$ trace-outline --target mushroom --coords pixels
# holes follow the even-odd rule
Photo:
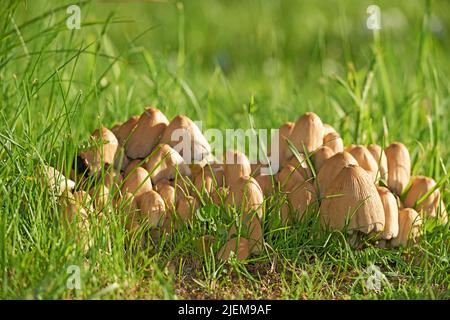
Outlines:
[[[201,196],[204,194],[209,197],[213,191],[219,187],[223,186],[223,178],[224,174],[223,167],[218,165],[214,165],[207,164],[201,171],[194,179],[194,185],[196,189],[196,194]]]
[[[148,191],[152,190],[152,185],[149,174],[144,168],[138,167],[127,176],[124,179],[121,190],[123,194],[130,192],[136,197]]]
[[[146,169],[144,166],[144,161],[141,159],[135,159],[130,161],[125,169],[124,173],[124,177],[126,177],[130,175],[137,167],[144,167],[144,169]]]
[[[176,208],[176,201],[175,203],[176,193],[175,189],[168,180],[161,180],[156,184],[155,188],[162,198],[165,204],[166,212],[162,227],[166,232],[170,232],[172,230],[173,218],[173,214]]]
[[[139,216],[139,209],[136,197],[134,197],[132,193],[127,192],[116,200],[114,202],[117,211],[121,213],[121,217],[123,218],[125,227],[129,231],[133,233],[137,231],[140,227]]]
[[[328,147],[333,150],[334,153],[336,153],[344,151],[344,146],[343,141],[339,134],[336,132],[330,132],[325,135],[324,136],[323,141],[323,145]]]
[[[227,150],[224,156],[224,162],[223,166],[224,170],[224,176],[226,185],[229,186],[231,185],[242,176],[251,176],[251,166],[249,161],[245,154],[239,151],[231,150]]]
[[[403,246],[407,246],[410,239],[414,241],[417,239],[420,233],[420,226],[422,225],[422,221],[419,214],[415,210],[411,208],[407,208],[399,210],[398,217],[399,231],[398,236],[392,239],[390,244],[394,247]]]
[[[140,217],[143,222],[148,224],[151,227],[158,227],[162,225],[165,219],[166,208],[165,207],[165,203],[162,197],[155,191],[151,190],[142,194],[136,199],[138,207],[140,210]]]
[[[340,172],[327,190],[326,197],[322,201],[320,209],[321,221],[323,225],[328,225],[334,229],[342,230],[347,227],[348,232],[359,231],[368,234],[372,232],[379,232],[383,231],[385,224],[385,216],[382,202],[376,188],[367,172],[357,165],[346,165]]]
[[[311,152],[321,146],[323,142],[323,125],[321,119],[315,113],[311,112],[307,112],[298,119],[295,124],[291,134],[290,139],[293,144],[299,153],[303,153],[305,148],[307,152]],[[293,152],[288,148],[286,156],[291,157]]]
[[[285,164],[285,168],[287,166],[291,166],[295,168],[305,179],[309,179],[313,177],[312,171],[309,163],[307,158],[306,158],[304,154],[301,153],[296,156],[294,156]]]
[[[432,178],[424,176],[416,176],[411,179],[411,185],[407,193],[403,204],[407,207],[416,209],[420,213],[421,211],[425,213],[426,216],[431,217],[436,217],[440,199],[440,191],[436,187],[436,182]],[[422,198],[428,194],[428,195],[424,200]],[[419,204],[418,201],[422,201]],[[427,193],[432,192],[429,194]]]
[[[124,147],[119,145],[119,147],[115,155],[113,166],[116,170],[123,171],[124,171],[130,162],[131,160],[126,155]]]
[[[280,184],[281,190],[286,193],[288,202],[283,204],[280,213],[282,222],[286,223],[292,220],[289,216],[291,206],[297,214],[294,220],[300,220],[308,207],[315,199],[315,194],[316,192],[314,187],[309,180],[305,179],[294,167],[287,165],[278,173],[277,179]]]
[[[323,125],[323,137],[324,137],[330,133],[337,133],[337,132],[334,128],[334,127],[329,124],[325,123]]]
[[[346,148],[346,151],[350,153],[355,159],[358,163],[360,167],[361,167],[367,171],[371,177],[373,182],[375,182],[378,170],[378,166],[377,163],[367,148],[361,145],[350,145],[350,146]]]
[[[247,259],[250,255],[250,241],[243,237],[235,237],[228,240],[225,244],[219,251],[217,255],[220,260],[228,260],[231,255],[233,251],[236,257],[239,261]]]
[[[176,150],[183,158],[186,163],[189,164],[200,162],[209,157],[211,152],[211,147],[196,124],[189,118],[182,115],[180,115],[175,117],[164,131],[160,142],[167,144]]]
[[[316,149],[312,155],[312,159],[315,167],[316,172],[318,172],[323,165],[326,160],[332,157],[335,153],[332,149],[326,146],[321,146],[317,150]]]
[[[182,194],[181,197],[177,195],[176,202],[176,212],[182,223],[187,223],[192,217],[194,212],[199,208],[199,204],[198,202],[194,197],[187,195]]]
[[[385,150],[388,166],[388,188],[398,195],[401,195],[405,188],[408,184],[410,180],[411,164],[409,153],[407,149],[403,144],[399,142],[395,142],[388,146]]]
[[[44,179],[42,179],[43,181],[54,194],[60,195],[66,191],[70,191],[74,189],[76,183],[70,179],[66,178],[63,174],[54,168],[47,165],[42,166],[43,175]]]
[[[100,212],[104,211],[107,208],[108,204],[110,191],[109,190],[105,185],[101,184],[96,186],[95,186],[89,190],[89,193],[90,197],[94,199],[94,206],[97,211]]]
[[[273,175],[266,175],[260,174],[256,176],[255,177],[256,182],[257,181],[263,192],[264,196],[269,196],[273,193],[277,183],[276,181],[276,177]]]
[[[292,122],[286,122],[286,123],[282,125],[279,129],[278,141],[279,149],[279,159],[280,167],[284,166],[288,159],[285,157],[290,153],[288,152],[289,148],[286,139],[290,139],[291,134],[294,127],[294,123]]]
[[[175,178],[179,172],[182,176],[191,174],[188,164],[187,166],[180,154],[175,150],[166,144],[159,144],[148,158],[144,165],[145,167],[150,173],[153,183],[157,183],[160,179],[166,179],[170,180]]]
[[[383,231],[380,236],[381,239],[389,240],[398,236],[399,229],[398,218],[398,208],[397,201],[394,195],[387,188],[378,186],[377,190],[384,208],[385,222],[385,226]]]
[[[96,129],[93,133],[91,137],[92,144],[86,151],[80,152],[79,157],[82,161],[84,167],[89,169],[90,173],[96,173],[105,165],[112,165],[114,162],[114,158],[118,147],[118,143],[117,139],[111,131],[104,127],[99,128],[101,129]]]
[[[335,178],[346,165],[357,165],[358,163],[350,153],[344,151],[336,154],[324,162],[316,177],[319,190],[321,195],[325,194],[327,189]]]
[[[380,146],[376,144],[370,144],[367,148],[375,160],[378,165],[379,171],[379,175],[382,180],[387,181],[388,179],[388,167],[386,154]]]
[[[125,122],[119,125],[114,126],[111,130],[117,138],[118,142],[120,146],[124,146],[126,142],[130,137],[133,130],[138,122],[140,118],[139,116],[133,116],[130,118]]]
[[[127,156],[132,159],[145,158],[157,144],[161,135],[166,128],[169,122],[165,115],[158,109],[154,108],[147,108],[140,116],[135,128],[130,137],[126,143],[125,148]]]
[[[63,213],[62,217],[64,225],[70,228],[75,224],[79,230],[83,231],[87,231],[89,228],[89,216],[93,209],[91,203],[91,199],[89,195],[84,191],[77,191],[73,193],[66,191],[60,196],[59,201],[63,209]]]
[[[246,239],[247,237],[249,240],[250,252],[256,254],[261,253],[263,241],[263,236],[261,222],[263,215],[263,204],[264,200],[262,191],[256,180],[249,176],[242,176],[235,180],[229,188],[229,194],[225,201],[225,206],[231,206],[234,208],[242,210],[241,222],[247,233]],[[234,233],[230,231],[230,235],[231,237]]]

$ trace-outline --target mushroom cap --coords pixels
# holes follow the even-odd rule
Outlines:
[[[384,208],[385,220],[385,226],[383,231],[380,236],[381,239],[389,240],[398,236],[399,229],[398,218],[398,208],[397,201],[394,195],[387,188],[378,186],[377,190]]]
[[[99,184],[90,189],[89,192],[90,197],[94,199],[94,206],[96,210],[100,212],[105,210],[107,208],[109,199],[110,192],[107,186],[103,185],[104,184]]]
[[[283,224],[289,221],[290,206],[297,214],[295,218],[297,219],[301,219],[305,211],[308,207],[316,198],[316,190],[310,181],[306,179],[293,167],[287,164],[279,173],[277,177],[281,190],[287,194],[287,201],[289,202],[284,203],[281,209],[281,217]]]
[[[378,166],[379,170],[379,175],[382,180],[387,181],[388,179],[388,169],[387,158],[385,153],[383,149],[379,145],[375,144],[370,144],[367,148],[375,160]]]
[[[158,143],[161,135],[166,128],[169,122],[165,115],[158,109],[154,108],[148,108],[141,114],[134,130],[126,143],[125,148],[127,156],[132,159],[145,158]]]
[[[436,182],[432,178],[424,176],[416,176],[411,179],[411,185],[407,193],[404,202],[405,207],[414,208],[420,213],[422,210],[426,216],[432,217],[436,217],[437,210],[439,205],[440,197],[440,193],[439,189],[434,190],[427,198],[417,205],[415,204],[436,186]]]
[[[316,149],[312,155],[312,159],[315,166],[315,169],[317,173],[323,165],[326,160],[332,157],[335,153],[332,149],[326,146],[322,146],[317,149],[317,151]]]
[[[224,155],[223,159],[223,163],[225,182],[227,186],[231,185],[239,178],[243,176],[250,176],[252,172],[250,162],[245,154],[237,150],[227,150]]]
[[[158,227],[162,225],[165,219],[166,208],[165,207],[165,203],[162,197],[155,191],[151,190],[142,194],[136,199],[140,212],[141,219],[145,222],[151,227]]]
[[[323,137],[323,145],[328,147],[333,150],[334,153],[336,153],[344,151],[344,144],[342,139],[338,133],[333,131],[328,133]]]
[[[391,241],[391,245],[394,247],[403,246],[407,246],[410,239],[412,240],[416,240],[420,233],[420,226],[422,225],[422,221],[419,214],[415,210],[411,208],[400,209],[398,214],[399,232],[397,237],[393,238]]]
[[[173,228],[174,223],[173,214],[176,209],[176,193],[175,189],[168,180],[161,180],[154,186],[162,198],[165,204],[165,210],[166,212],[162,227],[165,231],[169,233]]]
[[[325,123],[323,125],[323,137],[324,137],[330,133],[337,133],[337,132],[334,127],[329,124]]]
[[[184,176],[187,175],[187,176],[191,174],[190,168],[184,161],[184,160],[178,152],[166,144],[159,144],[148,158],[144,165],[145,167],[150,173],[153,183],[157,183],[159,180],[164,179],[170,180],[175,178],[178,173]]]
[[[385,217],[383,205],[376,188],[367,172],[357,165],[347,165],[342,169],[328,189],[326,193],[327,197],[323,199],[320,210],[322,224],[328,225],[332,228],[342,230],[346,227],[346,222],[349,221],[348,228],[349,233],[356,230],[366,233],[383,231],[385,223]]]
[[[223,167],[219,165],[213,165],[207,164],[195,178],[194,183],[197,192],[194,193],[202,195],[204,194],[209,197],[213,191],[219,187],[223,186],[224,172]]]
[[[323,124],[319,116],[312,112],[307,112],[299,118],[296,122],[292,131],[290,140],[296,148],[299,153],[304,153],[304,146],[309,153],[313,151],[322,145],[323,139]],[[288,147],[287,153],[287,157],[292,156],[292,152]]]
[[[286,156],[288,153],[289,148],[286,139],[290,139],[291,134],[293,129],[295,125],[293,122],[285,122],[279,129],[278,141],[279,151],[279,160],[280,166],[284,166],[287,160]]]
[[[135,127],[138,122],[140,117],[138,116],[132,116],[125,122],[119,125],[114,126],[111,130],[117,138],[118,142],[120,146],[124,146],[126,142],[131,135],[131,133]]]
[[[183,115],[179,115],[172,119],[172,120],[166,129],[165,129],[161,138],[161,143],[167,144],[180,153],[186,163],[189,164],[201,161],[210,156],[211,152],[211,147],[197,125],[189,118]]]
[[[117,170],[124,171],[130,162],[131,160],[126,155],[124,147],[119,145],[119,147],[116,152],[114,160],[113,167]]]
[[[235,253],[237,260],[241,261],[247,259],[250,255],[250,249],[249,251],[250,244],[249,240],[243,237],[235,237],[228,240],[225,244],[219,251],[217,255],[219,259],[224,261],[229,259],[231,252]]]
[[[385,150],[388,166],[388,188],[398,195],[401,195],[405,188],[408,184],[410,180],[411,164],[410,156],[407,148],[401,143],[395,142],[386,147]]]
[[[139,210],[136,198],[131,193],[127,192],[123,196],[119,196],[119,197],[113,200],[116,210],[121,214],[121,218],[127,230],[133,232],[137,231],[140,225],[139,216]]]
[[[178,196],[177,194],[176,203],[176,211],[177,215],[181,220],[182,223],[187,223],[192,217],[195,211],[199,208],[199,204],[197,200],[193,197],[188,195],[182,195]]]
[[[325,195],[327,190],[327,189],[342,169],[343,168],[348,165],[357,165],[358,163],[350,153],[344,151],[336,154],[324,162],[316,177],[318,186],[319,186],[319,190],[321,195]]]
[[[260,175],[255,176],[255,179],[258,183],[261,188],[262,191],[264,196],[269,196],[273,193],[277,183],[274,175],[264,175],[260,174]]]
[[[353,156],[358,163],[360,167],[361,167],[367,171],[371,177],[373,182],[375,182],[378,170],[378,166],[376,161],[375,160],[372,155],[366,147],[361,145],[352,145],[348,147],[347,146],[346,151],[348,152]]]
[[[150,179],[149,173],[142,167],[138,167],[127,176],[125,177],[123,181],[121,190],[123,194],[130,192],[136,197],[148,191],[152,190],[152,183]]]
[[[229,188],[229,193],[225,201],[225,205],[234,207],[242,210],[241,221],[246,232],[246,236],[250,241],[250,251],[256,254],[262,251],[263,233],[261,223],[264,211],[263,209],[264,200],[261,188],[255,179],[249,176],[243,176],[234,181],[232,185]]]
[[[43,177],[43,182],[47,185],[49,189],[53,191],[56,195],[60,195],[66,191],[73,190],[75,186],[75,182],[70,179],[66,178],[61,172],[52,167],[47,165],[42,165]]]
[[[114,161],[115,154],[118,148],[118,140],[110,130],[105,127],[101,127],[100,129],[96,129],[91,136],[92,145],[86,151],[80,152],[80,156],[83,160],[85,162],[85,166],[88,167],[91,173],[97,173],[101,169],[103,165],[112,165]]]

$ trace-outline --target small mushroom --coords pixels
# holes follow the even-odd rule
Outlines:
[[[88,168],[91,173],[96,173],[105,165],[112,165],[114,161],[115,154],[118,148],[118,143],[117,139],[111,131],[104,127],[95,130],[92,135],[91,138],[92,145],[85,151],[81,152],[79,156],[83,162],[84,167]]]
[[[340,172],[327,190],[326,196],[322,201],[320,209],[321,221],[323,225],[328,225],[334,229],[342,230],[347,226],[349,233],[360,231],[366,234],[383,231],[385,224],[385,215],[382,202],[376,188],[367,172],[357,165],[346,165]]]
[[[194,179],[194,185],[196,189],[196,194],[201,196],[205,195],[209,197],[213,191],[219,187],[223,186],[223,180],[224,172],[222,166],[207,164],[202,170]]]
[[[279,173],[277,177],[281,190],[286,193],[288,202],[283,204],[280,211],[282,223],[287,223],[293,220],[289,216],[291,207],[297,214],[294,218],[294,220],[300,220],[308,207],[315,199],[316,190],[309,180],[306,179],[293,167],[287,164]]]
[[[394,195],[387,188],[383,187],[377,187],[377,190],[384,208],[385,220],[385,226],[383,231],[380,236],[381,239],[389,240],[398,236],[399,229],[398,218],[398,208],[397,201]]]
[[[414,241],[419,237],[420,233],[420,226],[422,225],[422,221],[419,214],[415,210],[411,208],[406,208],[399,210],[398,217],[399,231],[398,236],[391,240],[391,244],[393,247],[404,246],[408,245],[409,239]]]
[[[118,150],[116,152],[114,160],[113,166],[116,170],[123,171],[124,171],[130,162],[131,160],[126,155],[125,150],[123,146],[119,146]]]
[[[226,185],[229,186],[231,185],[242,176],[251,176],[251,166],[249,161],[245,154],[239,151],[231,150],[227,150],[224,156],[224,162],[223,166],[224,170],[224,176]]]
[[[375,182],[378,170],[378,166],[377,163],[367,148],[361,145],[352,145],[348,147],[347,146],[346,151],[350,153],[355,159],[358,162],[359,166],[366,170],[369,174],[374,182]]]
[[[162,197],[155,191],[151,190],[142,194],[136,199],[138,206],[140,210],[140,216],[142,221],[147,224],[151,227],[158,227],[162,225],[165,220],[165,214],[166,212],[165,203]]]
[[[200,162],[209,157],[211,153],[211,147],[197,125],[189,118],[182,115],[180,115],[175,117],[164,131],[161,139],[161,143],[167,144],[176,150],[183,158],[186,163],[189,164]]]
[[[236,257],[239,261],[247,259],[250,255],[250,241],[243,237],[235,237],[228,240],[223,247],[219,250],[218,254],[218,258],[223,261],[228,260],[231,255],[233,251]]]
[[[292,122],[286,122],[286,123],[282,125],[279,129],[278,141],[279,149],[279,162],[281,167],[283,167],[287,161],[286,155],[290,154],[288,153],[289,148],[286,139],[290,139],[291,134],[295,124]]]
[[[57,195],[60,195],[66,191],[69,191],[73,190],[75,186],[75,182],[70,179],[66,178],[61,172],[52,167],[47,165],[43,165],[42,169],[44,178],[43,181],[48,187],[53,192]]]
[[[129,192],[136,197],[148,191],[152,190],[152,185],[149,174],[144,168],[138,167],[127,176],[124,179],[121,190],[123,194]]]
[[[168,180],[161,180],[156,184],[155,188],[162,198],[165,204],[165,210],[166,212],[162,227],[167,232],[171,232],[173,225],[173,214],[176,208],[176,203],[175,199],[176,197],[176,193],[175,189]]]
[[[422,198],[434,189],[436,185],[436,183],[432,178],[424,176],[416,176],[411,179],[411,186],[407,192],[406,197],[403,204],[407,207],[416,209],[419,213],[423,211],[427,217],[436,217],[440,199],[440,193],[439,189],[436,189],[430,194],[420,203],[417,202],[423,199]]]
[[[249,176],[243,176],[236,179],[229,188],[229,193],[225,201],[225,205],[234,207],[242,210],[241,221],[247,232],[247,237],[249,240],[250,252],[256,254],[261,253],[263,241],[263,235],[261,221],[264,212],[263,207],[264,200],[262,191],[256,180]],[[234,234],[230,232],[230,237]]]
[[[387,181],[388,179],[388,167],[386,154],[380,146],[376,144],[370,144],[367,148],[369,152],[370,152],[377,163],[378,165],[379,171],[379,175],[382,180]]]
[[[309,179],[313,177],[312,171],[309,163],[307,158],[306,158],[304,154],[298,154],[297,156],[293,156],[285,165],[285,167],[287,166],[291,166],[295,168],[305,179]]]
[[[411,162],[408,150],[402,143],[396,142],[388,146],[385,150],[388,166],[388,188],[398,195],[401,195],[405,188],[408,184],[410,180]]]
[[[133,130],[138,122],[140,118],[139,116],[133,116],[125,122],[119,125],[114,126],[111,130],[117,138],[118,142],[120,146],[124,146],[126,142],[130,137]]]
[[[135,159],[130,161],[125,169],[124,173],[124,177],[126,177],[130,175],[137,167],[144,167],[144,169],[146,169],[144,166],[144,161],[141,159]]]
[[[333,150],[334,153],[338,153],[344,151],[344,146],[343,141],[339,134],[336,132],[331,131],[325,135],[324,136],[323,141],[323,145],[328,147]]]
[[[181,220],[182,223],[186,224],[192,217],[195,211],[199,208],[199,204],[197,200],[193,197],[188,195],[180,195],[182,196],[177,196],[176,201],[176,211],[177,215]]]
[[[307,152],[311,152],[315,150],[322,145],[323,141],[323,125],[321,119],[315,113],[311,112],[307,112],[298,119],[295,124],[291,134],[290,139],[293,144],[299,153],[303,153],[305,148]],[[292,157],[292,151],[288,148],[287,153],[287,157]]]
[[[161,135],[166,128],[169,122],[165,115],[158,109],[154,108],[147,108],[141,115],[134,130],[126,143],[125,148],[127,156],[132,159],[145,158],[158,143]]]
[[[180,154],[175,150],[166,144],[159,144],[148,158],[144,165],[145,167],[150,173],[153,183],[157,183],[160,179],[166,179],[170,180],[175,178],[179,173],[183,176],[187,176],[191,174],[189,167],[184,161]]]
[[[316,172],[318,172],[323,165],[326,160],[332,157],[335,153],[332,149],[326,146],[321,146],[317,150],[316,149],[312,155],[312,159],[315,167]]]
[[[324,137],[330,133],[337,133],[337,132],[334,127],[329,124],[325,123],[323,125],[323,135]]]
[[[275,175],[264,175],[260,174],[260,175],[255,176],[255,180],[257,181],[263,192],[264,196],[269,196],[274,192],[277,183]]]
[[[325,161],[322,166],[317,175],[317,183],[319,187],[320,194],[322,195],[326,194],[327,189],[336,177],[344,167],[351,164],[356,166],[358,163],[350,153],[344,151],[336,154],[330,158]]]

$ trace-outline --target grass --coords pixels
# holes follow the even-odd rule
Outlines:
[[[209,204],[202,208],[190,226],[141,250],[131,250],[125,246],[125,231],[117,214],[96,222],[89,235],[92,244],[88,252],[61,226],[60,211],[51,193],[37,182],[39,164],[48,163],[69,174],[72,160],[91,132],[100,124],[110,126],[141,112],[145,105],[155,105],[169,117],[185,114],[211,128],[275,128],[307,111],[313,111],[340,131],[346,145],[354,143],[385,145],[393,141],[404,141],[412,154],[413,173],[432,176],[440,184],[445,203],[450,203],[448,188],[450,64],[448,60],[450,20],[446,14],[450,7],[445,1],[376,1],[381,8],[383,28],[375,34],[365,28],[367,1],[240,1],[132,2],[80,1],[82,25],[80,30],[68,30],[66,7],[73,2],[43,0],[33,1],[6,0],[0,9],[0,252],[0,298],[69,299],[112,298],[116,299],[231,298],[330,299],[450,299],[449,253],[450,249],[450,228],[428,222],[419,243],[413,247],[396,250],[379,249],[369,245],[351,249],[347,237],[338,232],[324,234],[317,231],[317,211],[312,208],[307,220],[285,228],[269,221],[280,210],[276,199],[266,202],[265,238],[267,243],[265,253],[246,262],[221,263],[213,258],[221,243],[212,244],[212,252],[202,253],[197,247],[198,236],[209,233],[222,236],[226,221],[223,209]],[[368,290],[366,269],[373,264],[379,267],[387,279],[379,292]],[[68,268],[73,264],[81,269],[81,290],[67,290]]]

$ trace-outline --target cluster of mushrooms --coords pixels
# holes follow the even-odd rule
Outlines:
[[[278,213],[282,224],[302,223],[302,218],[312,204],[319,205],[320,222],[323,227],[343,231],[349,234],[364,234],[373,236],[378,245],[386,247],[405,246],[417,239],[424,218],[433,218],[443,223],[447,223],[447,214],[436,182],[431,178],[423,176],[411,177],[411,164],[409,152],[402,143],[396,142],[384,148],[376,144],[344,146],[342,138],[332,126],[323,123],[315,113],[307,112],[296,121],[283,124],[279,129],[279,154],[280,170],[274,175],[263,175],[261,171],[262,163],[251,164],[245,154],[233,150],[225,151],[226,161],[217,161],[211,154],[211,147],[196,124],[186,116],[178,115],[169,122],[161,111],[155,108],[146,108],[143,113],[109,129],[104,127],[95,130],[90,139],[90,145],[79,154],[70,180],[49,165],[44,168],[48,183],[58,194],[66,222],[72,224],[77,219],[77,228],[89,228],[89,216],[93,214],[100,216],[113,209],[125,217],[124,223],[128,232],[132,233],[144,225],[159,233],[170,233],[194,219],[194,212],[208,201],[217,205],[234,208],[240,218],[228,231],[228,240],[218,252],[219,259],[228,259],[232,251],[238,260],[259,254],[264,249],[264,235],[262,226],[265,199],[282,194],[285,200]],[[189,137],[191,148],[188,153],[176,149],[182,139]],[[172,139],[176,130],[184,132],[178,139]]]

